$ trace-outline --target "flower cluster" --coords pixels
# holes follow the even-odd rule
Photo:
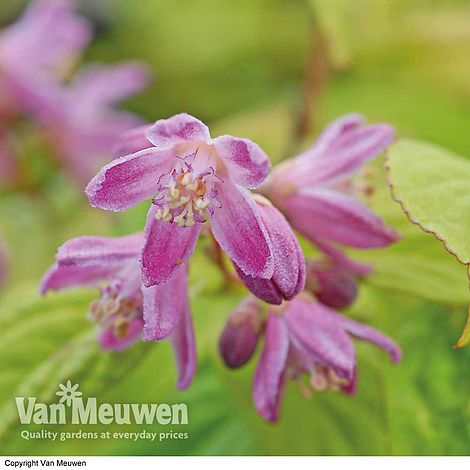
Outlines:
[[[73,0],[37,0],[28,6],[18,20],[0,31],[0,184],[12,185],[21,178],[19,163],[16,157],[18,136],[21,131],[20,120],[28,117],[44,141],[48,142],[59,162],[80,185],[86,183],[102,164],[111,159],[116,139],[124,132],[138,125],[142,121],[135,115],[114,109],[112,105],[129,95],[140,90],[149,83],[149,72],[143,64],[132,62],[110,66],[97,64],[88,66],[74,76],[70,76],[75,64],[91,39],[91,23],[73,11]]]
[[[46,273],[41,286],[42,292],[81,285],[99,287],[99,298],[90,305],[89,319],[98,325],[100,345],[105,349],[121,350],[139,339],[158,341],[168,339],[172,342],[179,370],[178,387],[189,387],[196,369],[196,350],[187,290],[190,259],[200,235],[211,238],[219,256],[224,252],[234,265],[229,278],[243,283],[251,293],[229,317],[219,341],[220,355],[229,368],[242,367],[253,356],[260,338],[264,336],[264,345],[254,377],[253,398],[258,413],[268,421],[277,421],[284,387],[288,379],[298,380],[306,396],[314,390],[335,390],[352,394],[356,388],[357,366],[352,337],[372,342],[388,352],[393,362],[400,360],[400,349],[389,337],[336,311],[350,305],[356,297],[359,278],[368,274],[371,268],[349,258],[339,247],[371,248],[387,246],[397,240],[397,234],[359,200],[371,192],[370,182],[359,174],[367,162],[381,153],[394,139],[393,129],[385,125],[366,125],[359,115],[348,115],[336,121],[325,130],[315,145],[302,154],[270,170],[270,160],[260,147],[250,140],[227,135],[211,138],[208,127],[190,114],[180,114],[126,132],[117,144],[117,158],[105,166],[88,184],[85,191],[91,205],[109,211],[123,211],[143,201],[148,201],[149,208],[144,232],[117,238],[81,237],[67,241],[58,251],[55,265]],[[306,261],[293,228],[315,245],[324,254],[321,259]]]

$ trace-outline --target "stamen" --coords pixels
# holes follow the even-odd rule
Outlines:
[[[155,219],[175,223],[181,227],[191,227],[197,222],[202,223],[206,221],[206,212],[213,213],[213,207],[220,207],[220,203],[216,198],[217,192],[213,188],[214,180],[220,180],[215,174],[212,168],[198,174],[193,174],[193,167],[182,159],[178,169],[174,169],[168,174],[159,179],[159,192],[152,202],[158,207],[155,213]]]
[[[323,373],[319,372],[320,373],[314,373],[314,375],[312,375],[310,379],[310,383],[313,389],[319,391],[323,391],[329,388],[329,385],[327,377]]]
[[[120,318],[116,319],[113,325],[113,332],[116,337],[120,339],[125,338],[127,335],[129,327],[129,322],[126,318],[118,317]]]
[[[102,290],[100,299],[93,301],[90,305],[88,317],[90,321],[99,325],[103,328],[110,329],[117,338],[123,338],[127,336],[129,326],[131,321],[142,314],[142,299],[139,292],[136,297],[123,298],[120,294],[120,286],[112,285]]]
[[[189,173],[185,173],[180,180],[182,186],[186,186],[190,184],[192,181],[192,177]]]

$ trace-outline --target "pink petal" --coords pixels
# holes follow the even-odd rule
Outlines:
[[[400,361],[402,354],[399,346],[391,338],[377,330],[367,325],[352,319],[344,315],[334,312],[332,312],[341,324],[342,328],[352,335],[358,338],[372,343],[389,353],[392,362],[396,363]]]
[[[309,238],[317,247],[319,249],[325,253],[334,265],[345,269],[359,276],[368,276],[373,270],[372,266],[362,263],[357,262],[349,257],[338,248],[322,239],[309,235]]]
[[[148,287],[164,283],[170,279],[176,271],[183,268],[193,252],[201,229],[201,224],[197,223],[191,227],[179,227],[177,224],[155,219],[155,214],[158,209],[156,205],[152,205],[148,213],[144,236],[144,245],[142,253],[141,262],[142,272],[144,285]]]
[[[102,281],[107,279],[114,274],[116,270],[115,266],[74,266],[64,265],[60,266],[56,264],[51,267],[42,278],[40,286],[40,290],[41,294],[45,294],[48,290],[61,290],[69,287],[92,286],[97,286]]]
[[[258,413],[265,419],[271,422],[277,421],[278,417],[283,388],[285,381],[285,367],[287,359],[289,347],[289,340],[287,328],[284,321],[280,316],[273,314],[269,314],[266,326],[266,333],[265,344],[255,373],[253,385],[253,399]]]
[[[111,281],[119,283],[119,289],[120,295],[124,298],[134,298],[140,294],[142,290],[142,278],[140,264],[137,257],[129,261],[125,264],[117,268],[112,276]]]
[[[238,184],[245,187],[254,188],[261,184],[268,174],[270,167],[270,163],[269,159],[262,149],[256,144],[248,139],[236,138],[228,135],[224,135],[214,139],[213,144],[228,170],[231,178]]]
[[[305,260],[302,251],[296,238],[290,226],[284,217],[275,207],[270,205],[258,204],[258,208],[260,212],[262,220],[268,233],[272,249],[274,264],[274,271],[273,276],[269,279],[261,279],[246,275],[236,266],[235,266],[239,276],[249,290],[258,297],[269,303],[276,304],[281,304],[283,300],[290,300],[303,290],[305,283]]]
[[[127,334],[124,338],[119,338],[114,335],[113,331],[109,329],[105,329],[99,332],[99,342],[102,349],[114,351],[119,351],[127,348],[137,341],[140,337],[142,332],[143,324],[142,320],[136,319],[130,322]]]
[[[273,276],[274,264],[269,237],[263,224],[259,212],[251,194],[228,179],[221,183],[217,183],[213,186],[217,192],[217,199],[221,204],[221,208],[216,208],[211,218],[211,230],[218,243],[236,265],[246,274],[261,278],[268,279]]]
[[[114,147],[113,155],[117,158],[134,153],[152,147],[152,145],[146,136],[147,132],[151,126],[147,124],[140,126],[126,132],[121,136]]]
[[[17,21],[2,30],[0,45],[0,54],[2,65],[2,79],[5,88],[2,92],[13,98],[17,104],[26,111],[42,118],[59,115],[62,95],[62,88],[56,80],[56,73],[61,71],[64,65],[72,63],[91,37],[91,30],[89,22],[84,18],[77,15],[73,12],[74,5],[72,1],[62,0],[39,0],[31,3]]]
[[[186,306],[180,321],[177,325],[172,334],[170,339],[173,347],[179,373],[177,387],[182,390],[186,389],[191,385],[196,369],[196,352],[194,332],[192,320],[188,304]]]
[[[311,238],[322,238],[341,243],[348,246],[359,248],[370,248],[386,246],[394,242],[399,238],[396,232],[384,224],[383,220],[351,196],[335,191],[324,189],[305,189],[285,200],[285,207],[288,213],[289,219],[295,228],[305,236]]]
[[[161,175],[170,171],[173,161],[173,154],[169,152],[161,152],[152,147],[127,156],[119,158],[105,166],[90,182],[86,188],[85,192],[92,206],[107,210],[116,211],[125,210],[144,200],[152,198],[157,191],[158,181]]]
[[[198,141],[208,143],[210,142],[210,136],[208,127],[203,122],[192,116],[186,113],[182,113],[173,116],[167,119],[158,120],[149,130],[147,134],[148,140],[156,147],[160,150],[166,150],[173,149],[176,145],[189,142]]]
[[[98,64],[89,65],[83,69],[71,84],[70,89],[71,97],[79,107],[85,107],[92,106],[96,108],[108,106],[127,97],[127,96],[139,91],[150,84],[150,72],[144,64],[137,62],[127,62],[110,66]]]
[[[43,75],[38,75],[31,79],[33,73],[23,63],[10,65],[8,69],[2,70],[2,92],[6,94],[17,106],[43,124],[47,124],[64,118],[64,97],[63,90],[56,81]]]
[[[283,302],[284,298],[283,294],[276,283],[269,279],[256,278],[252,276],[244,274],[239,267],[235,264],[233,264],[238,276],[248,290],[260,299],[270,304],[279,305]]]
[[[325,128],[312,147],[303,153],[300,157],[310,159],[313,155],[323,154],[350,131],[359,128],[364,122],[364,117],[359,114],[351,113],[340,117],[333,121]]]
[[[333,369],[342,377],[352,379],[355,363],[355,352],[352,342],[347,334],[342,330],[341,325],[337,319],[330,315],[330,309],[316,302],[310,302],[294,298],[289,304],[284,314],[292,341],[300,350],[309,355],[316,361],[320,362],[324,365]]]
[[[86,123],[77,123],[77,119],[80,120],[84,117],[79,115],[70,116],[62,123],[57,119],[48,124],[56,147],[56,152],[62,163],[74,178],[84,185],[90,180],[103,165],[112,159],[116,141],[123,133],[141,124],[140,120],[135,116],[129,113],[114,111],[108,111],[105,116],[89,116]],[[74,114],[81,111],[74,108]],[[149,142],[146,147],[150,146]]]
[[[133,259],[137,259],[141,251],[143,242],[143,233],[137,233],[132,235],[120,237],[104,237],[90,236],[78,237],[67,241],[59,248],[56,257],[58,263],[61,264],[86,266],[107,265],[118,265],[129,261]]]
[[[383,124],[358,127],[352,126],[346,130],[336,135],[333,133],[321,143],[319,149],[314,146],[294,161],[287,175],[290,181],[300,187],[308,186],[322,182],[330,182],[345,178],[360,169],[365,163],[381,154],[394,141],[394,129],[390,126]]]
[[[22,61],[31,69],[45,69],[58,68],[64,62],[72,60],[85,46],[91,38],[91,30],[90,25],[86,19],[73,13],[73,2],[65,0],[39,0],[31,3],[20,18],[14,23],[2,31],[1,52],[3,59],[11,63]]]
[[[147,341],[151,340],[158,341],[170,335],[180,320],[188,303],[187,297],[188,293],[187,278],[186,270],[181,269],[165,284],[147,288],[143,288],[144,306],[143,314],[145,323],[144,330],[144,340]]]

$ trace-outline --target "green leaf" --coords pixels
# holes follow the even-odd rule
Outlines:
[[[391,290],[398,291],[401,295],[408,294],[424,299],[441,302],[452,305],[468,304],[468,286],[465,273],[465,266],[457,263],[453,257],[443,249],[439,241],[422,231],[419,227],[410,223],[398,204],[393,201],[388,188],[384,183],[385,178],[383,165],[383,161],[378,160],[374,168],[375,177],[372,182],[375,189],[374,196],[365,202],[392,227],[400,234],[401,239],[385,249],[367,250],[354,250],[353,257],[372,265],[374,270],[371,276],[367,277],[365,282]]]
[[[2,307],[0,311],[0,361],[2,365],[2,374],[0,378],[0,436],[3,442],[11,437],[18,423],[13,396],[37,396],[39,401],[47,403],[54,399],[58,384],[69,379],[86,387],[88,393],[107,387],[121,379],[147,352],[149,345],[145,343],[140,343],[126,351],[118,353],[102,351],[97,344],[95,333],[85,318],[90,296],[82,291],[69,294],[57,294],[41,300],[35,292],[38,288],[20,285],[18,290],[11,291],[7,297],[2,299]]]
[[[463,330],[461,335],[456,344],[453,348],[461,348],[470,344],[470,304],[466,323]]]
[[[470,266],[470,193],[468,183],[470,179],[470,162],[447,150],[431,144],[412,140],[401,140],[390,149],[387,161],[388,178],[393,197],[400,205],[403,211],[411,222],[440,241],[446,250],[452,254],[460,263]],[[461,347],[470,343],[470,330],[468,321],[465,329],[456,346]]]
[[[419,226],[425,231],[432,234],[443,243],[444,247],[458,259],[462,264],[470,264],[470,193],[469,189],[470,173],[470,163],[464,159],[442,148],[427,143],[410,140],[402,140],[393,146],[390,151],[387,164],[391,189],[394,199],[399,203],[411,222]]]

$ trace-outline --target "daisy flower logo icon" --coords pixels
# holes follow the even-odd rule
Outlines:
[[[60,390],[56,392],[56,395],[60,397],[59,403],[63,403],[65,402],[67,406],[71,405],[73,400],[77,399],[82,396],[82,392],[78,391],[79,384],[72,385],[72,383],[69,379],[66,384],[67,385],[59,384],[59,388]]]

